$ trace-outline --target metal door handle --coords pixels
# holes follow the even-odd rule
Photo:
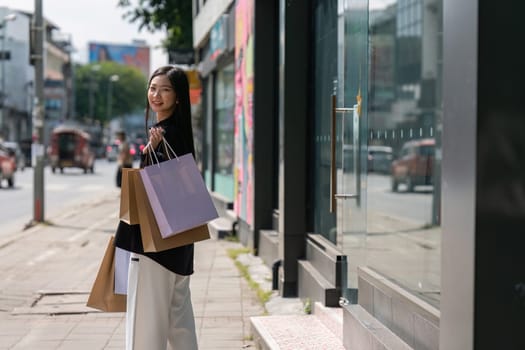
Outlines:
[[[337,198],[343,199],[354,198],[358,198],[359,196],[359,194],[335,194],[334,197]]]
[[[358,198],[360,194],[351,194],[337,193],[337,176],[335,160],[335,144],[336,138],[335,136],[336,132],[335,128],[336,122],[336,117],[337,113],[342,113],[355,112],[356,108],[355,105],[353,108],[341,107],[336,107],[337,101],[337,96],[334,94],[332,94],[332,110],[330,126],[330,213],[335,213],[337,206],[337,198],[347,199],[348,198]],[[354,148],[354,153],[357,151]],[[354,159],[356,159],[355,154],[354,155]]]
[[[331,125],[330,150],[331,154],[330,167],[330,213],[334,213],[336,210],[336,199],[335,195],[337,183],[336,174],[336,170],[335,166],[336,158],[335,154],[336,142],[335,136],[336,130],[336,96],[334,93],[331,98],[332,99],[331,104]]]
[[[359,186],[356,188],[358,192],[357,194],[336,194],[337,188],[336,159],[336,113],[341,113],[354,112],[358,111],[358,105],[356,105],[352,108],[336,108],[336,102],[337,98],[335,94],[332,94],[331,99],[331,125],[330,150],[331,154],[330,173],[330,213],[336,212],[337,202],[337,198],[345,199],[350,198],[356,198],[359,202],[360,192]],[[359,156],[359,152],[358,147],[354,147],[354,162]],[[360,185],[360,174],[357,173],[358,169],[356,165],[356,185]],[[360,164],[359,160],[356,164]]]

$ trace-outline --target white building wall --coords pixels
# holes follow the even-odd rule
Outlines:
[[[219,18],[228,8],[234,1],[232,0],[215,0],[211,1],[208,1],[200,8],[198,13],[193,22],[193,46],[196,48],[200,48],[204,43],[212,27]]]

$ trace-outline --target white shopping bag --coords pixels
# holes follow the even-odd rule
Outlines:
[[[131,252],[125,250],[115,246],[115,281],[114,294],[120,294],[127,295],[128,275],[129,265]]]

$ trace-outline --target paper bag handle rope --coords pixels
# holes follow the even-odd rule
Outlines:
[[[150,147],[151,149],[152,150],[147,152],[149,156],[151,163],[151,164],[155,164],[160,167],[160,163],[157,156],[155,152],[151,146],[151,142],[148,142],[145,147],[146,148]],[[166,152],[167,157],[171,160],[170,154],[168,150],[168,147],[178,161],[178,157],[176,153],[163,136],[162,142]],[[151,153],[155,159],[156,163],[153,162],[153,159]]]
[[[163,136],[162,142],[164,146],[166,153],[169,159],[171,159],[170,154],[169,156],[168,147],[178,161],[178,157],[176,153]]]
[[[156,155],[155,150],[151,146],[151,142],[148,142],[144,148],[144,149],[148,149],[149,146],[150,150],[147,152],[152,165],[154,164],[153,161],[152,153],[155,158],[157,166],[160,163]]]

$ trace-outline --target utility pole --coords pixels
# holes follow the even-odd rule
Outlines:
[[[44,89],[43,44],[44,38],[42,0],[35,0],[35,10],[32,22],[32,33],[34,40],[34,53],[32,53],[32,59],[34,63],[35,79],[35,95],[33,113],[33,133],[32,156],[35,160],[34,169],[34,211],[33,222],[44,222],[44,98],[43,87]]]

